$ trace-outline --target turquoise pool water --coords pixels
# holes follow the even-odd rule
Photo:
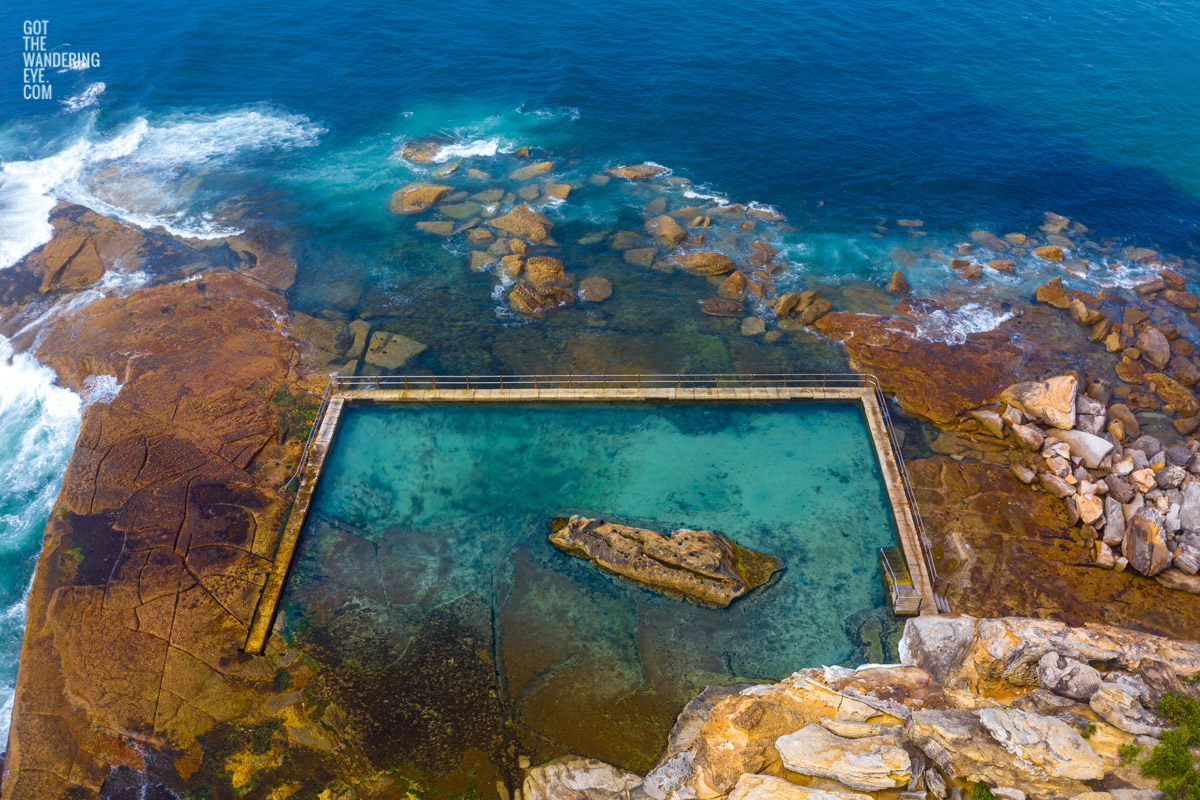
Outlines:
[[[857,403],[786,403],[773,404],[427,404],[347,410],[314,503],[284,606],[288,635],[305,637],[337,668],[339,701],[373,720],[393,744],[400,728],[426,743],[442,734],[462,748],[471,734],[448,734],[455,712],[480,717],[459,705],[472,679],[493,683],[494,719],[523,747],[580,752],[644,770],[662,749],[667,731],[683,704],[706,685],[779,679],[802,667],[895,657],[881,648],[895,628],[881,585],[875,549],[895,543],[894,527],[862,409]],[[704,527],[781,558],[787,567],[779,579],[720,610],[706,609],[654,594],[561,553],[547,542],[549,519],[575,512],[669,531],[681,527]],[[413,677],[424,670],[454,684],[432,689]],[[390,747],[380,744],[375,757],[386,762]],[[382,698],[408,711],[379,707]],[[394,745],[411,757],[418,747]]]

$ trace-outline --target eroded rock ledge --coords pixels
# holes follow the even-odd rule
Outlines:
[[[602,569],[658,592],[710,607],[725,607],[749,591],[768,582],[784,565],[778,558],[742,546],[714,531],[681,529],[667,536],[659,532],[577,516],[552,521],[551,543],[568,554],[589,560]]]
[[[804,669],[774,685],[711,687],[686,706],[672,731],[666,752],[652,771],[641,777],[594,760],[569,756],[529,769],[524,783],[523,800],[713,800],[840,800],[846,798],[947,798],[976,781],[986,782],[1005,797],[1073,798],[1093,792],[1091,800],[1137,800],[1161,797],[1133,765],[1122,764],[1117,750],[1124,744],[1154,745],[1167,724],[1151,710],[1166,691],[1199,692],[1184,680],[1200,671],[1200,645],[1108,626],[1071,627],[1061,622],[1015,617],[982,620],[966,616],[918,617],[908,621],[900,647],[901,665]]]

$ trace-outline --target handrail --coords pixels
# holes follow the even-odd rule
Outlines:
[[[879,561],[886,573],[891,590],[893,607],[895,607],[897,599],[915,600],[919,607],[924,602],[924,598],[913,584],[902,584],[892,565],[886,549],[881,547],[878,551]]]
[[[924,562],[936,594],[944,582],[934,564],[933,553],[894,428],[886,397],[878,379],[869,373],[801,373],[691,374],[626,374],[494,375],[407,375],[332,376],[320,404],[295,474],[285,483],[285,487],[298,478],[307,463],[312,444],[334,392],[395,389],[444,391],[453,390],[486,391],[490,389],[518,390],[525,389],[583,388],[590,384],[606,389],[611,387],[692,389],[709,388],[799,388],[803,387],[842,388],[870,387],[875,394],[919,540]]]

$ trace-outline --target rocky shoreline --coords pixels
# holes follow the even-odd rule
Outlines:
[[[679,235],[723,236],[708,212],[685,220],[648,214],[644,231],[605,233],[609,245],[653,242],[651,262],[707,280],[716,294],[694,310],[710,334],[727,340],[730,363],[760,365],[746,343],[786,355],[793,342],[840,342],[853,369],[874,374],[904,412],[910,472],[953,609],[980,617],[1038,616],[1060,621],[950,619],[910,623],[903,667],[807,670],[773,687],[708,689],[683,712],[661,766],[643,778],[617,767],[570,760],[521,772],[522,751],[487,688],[496,668],[477,646],[492,627],[489,608],[459,609],[415,638],[402,663],[429,680],[412,691],[457,702],[476,719],[470,754],[459,753],[450,727],[442,744],[470,769],[420,785],[435,795],[523,788],[525,796],[606,798],[643,792],[656,799],[791,797],[802,791],[865,792],[795,754],[878,746],[894,792],[961,788],[973,777],[1039,797],[1069,797],[1100,786],[1117,797],[1141,779],[1113,761],[1116,746],[1140,736],[1111,708],[1136,716],[1155,690],[1196,672],[1193,644],[1155,639],[1200,639],[1200,496],[1193,308],[1179,272],[1147,253],[1132,254],[1160,276],[1136,287],[1089,294],[1050,282],[1000,326],[953,343],[923,337],[921,325],[969,295],[905,298],[907,279],[893,278],[891,295],[871,285],[774,292],[751,266],[769,275],[775,255],[747,243],[744,267],[693,238],[677,253]],[[284,488],[328,373],[402,369],[427,350],[400,322],[292,310],[286,293],[298,272],[286,246],[263,233],[198,245],[126,226],[65,204],[54,212],[55,239],[0,276],[0,330],[80,391],[95,376],[111,376],[121,389],[113,400],[89,405],[61,495],[49,523],[30,599],[16,702],[0,797],[107,797],[138,779],[185,796],[382,798],[417,790],[396,748],[424,746],[397,735],[385,710],[336,701],[389,675],[366,654],[353,671],[320,642],[272,636],[265,657],[239,652],[290,499]],[[509,303],[534,309],[565,292],[584,303],[606,302],[614,286],[598,273],[575,283],[540,220],[522,212],[499,225],[507,251],[486,268],[503,271],[509,258]],[[1014,641],[1100,669],[1105,701],[1063,699],[1028,666],[1007,670]],[[1006,743],[1026,724],[1048,726],[1093,768],[1085,777],[1020,772]],[[560,363],[615,372],[644,369],[629,332],[600,330],[588,350],[561,354]],[[701,757],[705,726],[721,729],[753,758],[685,779],[675,766]],[[993,741],[969,768],[937,751],[934,742],[986,731]],[[478,685],[421,661],[429,643],[454,643]],[[443,215],[449,192],[433,198],[402,193],[397,208]],[[743,234],[781,222],[746,205],[733,214]],[[1068,733],[1079,717],[1091,719],[1093,760]],[[973,235],[963,253],[1020,245]],[[687,358],[659,348],[653,361],[686,372]],[[568,194],[542,172],[530,178],[548,198]],[[1082,235],[1059,218],[1044,237]],[[1100,622],[1122,625],[1143,633],[1067,627]],[[653,177],[619,169],[607,178],[637,182]],[[487,765],[483,746],[504,750],[501,766]],[[1169,665],[1167,673],[1138,671],[1150,659]],[[927,729],[919,723],[930,709],[944,715]],[[984,697],[1006,711],[983,716]],[[378,631],[347,631],[369,644]],[[838,719],[837,706],[864,717]]]
[[[1130,746],[1151,750],[1169,725],[1152,710],[1166,693],[1200,695],[1190,682],[1200,668],[1200,646],[1098,624],[1075,629],[1062,623],[1024,618],[976,619],[963,615],[910,618],[900,643],[901,664],[805,669],[774,685],[711,687],[687,705],[673,728],[667,749],[654,769],[643,777],[588,758],[568,757],[527,769],[520,800],[636,800],[731,799],[738,800],[859,800],[863,798],[960,798],[976,781],[986,783],[997,797],[1024,799],[1149,800],[1164,796],[1122,752]]]

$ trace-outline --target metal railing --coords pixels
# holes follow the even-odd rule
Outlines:
[[[933,554],[890,415],[887,399],[875,375],[856,373],[813,373],[767,374],[606,374],[454,376],[420,375],[332,376],[323,397],[295,474],[287,484],[299,477],[307,463],[312,442],[320,428],[330,399],[335,392],[382,390],[448,390],[628,388],[641,389],[659,388],[690,389],[713,388],[723,389],[750,388],[870,388],[875,394],[919,541],[925,566],[936,594],[945,586],[933,561]]]
[[[335,390],[336,375],[328,384],[319,404],[309,433],[305,441],[301,455],[295,472],[284,485],[285,491],[294,481],[298,481],[308,461],[313,441],[318,434],[331,398]]]

